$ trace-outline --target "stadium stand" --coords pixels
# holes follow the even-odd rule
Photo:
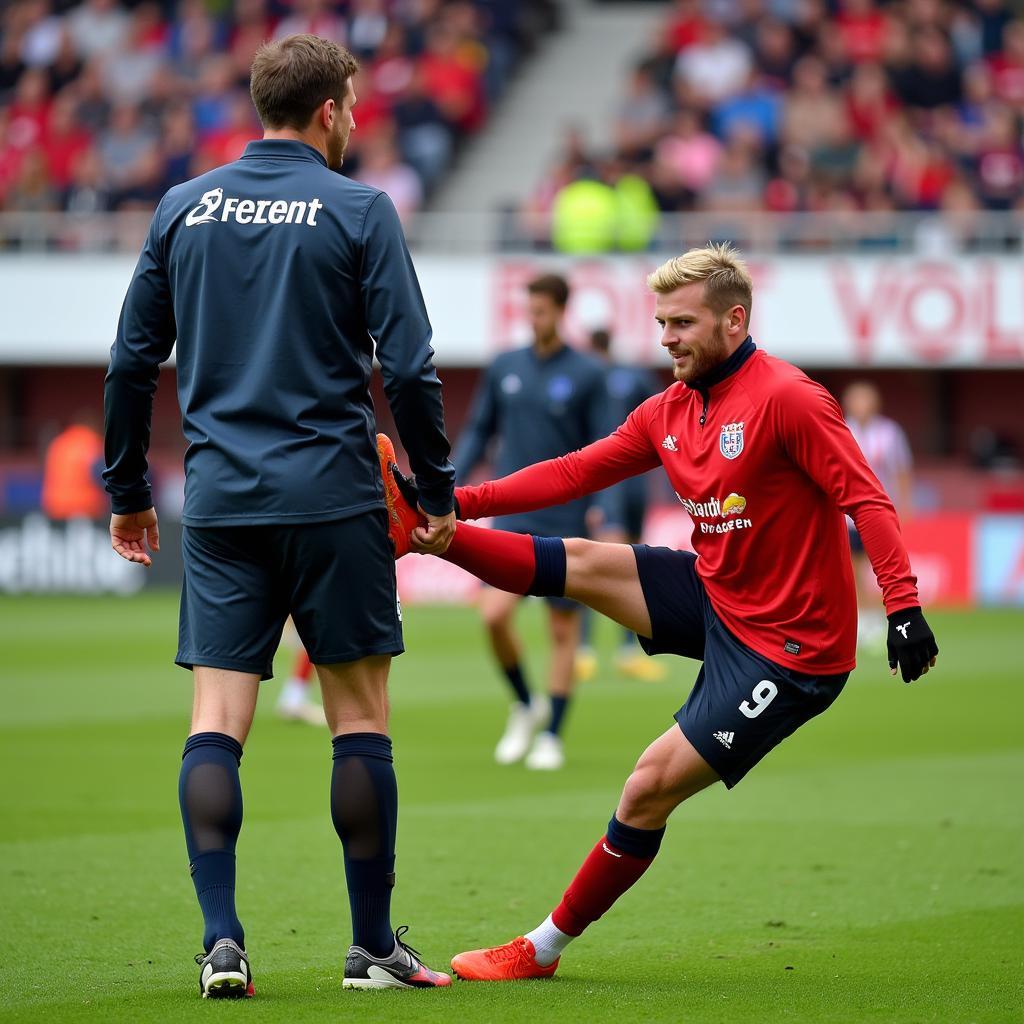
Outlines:
[[[807,1],[755,0],[733,4],[679,0],[670,7],[654,48],[635,63],[606,138],[583,146],[577,133],[568,132],[562,157],[526,201],[522,223],[546,225],[537,242],[548,239],[545,217],[558,209],[560,193],[584,178],[613,190],[622,177],[643,178],[662,213],[696,212],[734,224],[736,215],[824,213],[839,218],[894,211],[947,212],[954,221],[985,221],[985,213],[1024,212],[1024,9],[1005,0],[876,2],[872,0]],[[873,242],[892,242],[888,228]]]
[[[195,0],[133,3],[129,0],[17,0],[0,6],[0,210],[28,213],[150,210],[170,186],[239,156],[246,142],[260,133],[248,94],[248,71],[253,54],[263,39],[310,31],[347,44],[363,63],[355,133],[345,172],[388,190],[405,216],[417,210],[464,140],[480,130],[521,59],[554,24],[555,9],[550,0],[420,0],[402,4],[376,0],[239,0],[235,3]]]

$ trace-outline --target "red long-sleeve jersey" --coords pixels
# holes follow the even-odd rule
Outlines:
[[[849,432],[839,408],[827,391],[791,365],[757,350],[731,375],[702,391],[677,383],[640,405],[613,434],[565,457],[539,463],[499,480],[456,490],[464,519],[521,512],[568,501],[661,465],[694,523],[693,545],[698,557],[696,566],[717,616],[739,640],[772,661],[807,674],[836,674],[854,668],[857,626],[856,598],[844,512],[853,517],[881,587],[888,613],[920,605],[916,585],[893,506]]]

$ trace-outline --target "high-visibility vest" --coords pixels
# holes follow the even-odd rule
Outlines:
[[[73,425],[58,435],[50,445],[45,458],[42,493],[42,509],[48,517],[61,520],[81,517],[93,519],[104,518],[109,512],[109,502],[106,494],[94,476],[95,465],[103,458],[103,441],[99,434],[85,425]]]
[[[614,249],[618,214],[616,194],[611,187],[599,181],[584,179],[565,185],[555,196],[552,213],[552,242],[555,249],[561,252],[582,254],[607,252]]]

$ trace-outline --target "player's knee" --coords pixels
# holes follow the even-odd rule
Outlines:
[[[602,544],[581,538],[572,538],[565,541],[567,584],[570,580],[576,589],[586,589],[593,578],[600,573],[599,558]]]
[[[620,809],[632,821],[648,819],[662,821],[683,798],[678,780],[668,766],[646,752],[640,759],[626,782],[620,803]]]

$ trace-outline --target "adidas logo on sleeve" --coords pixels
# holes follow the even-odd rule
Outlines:
[[[735,735],[734,731],[717,731],[712,736],[728,749],[730,749],[734,740]]]

